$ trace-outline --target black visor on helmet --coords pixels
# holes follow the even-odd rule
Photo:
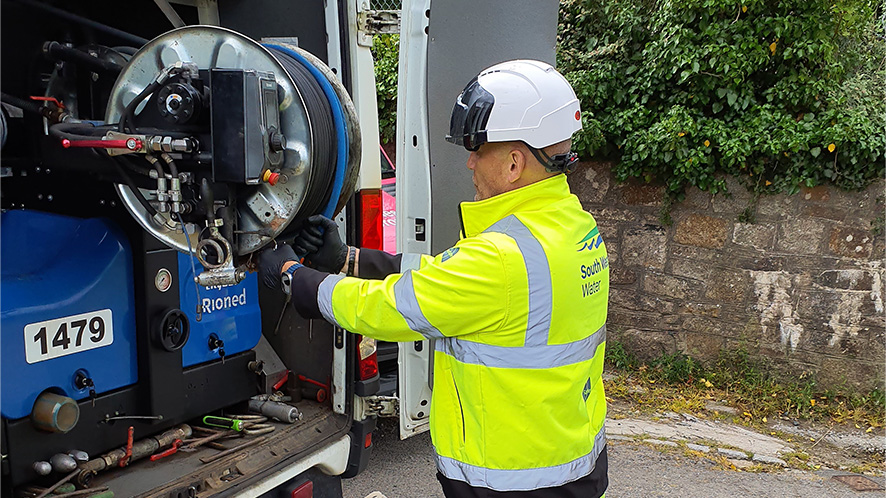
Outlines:
[[[494,102],[494,97],[479,84],[475,77],[465,88],[458,97],[451,115],[449,134],[446,136],[446,140],[457,145],[463,146],[470,151],[475,151],[487,141],[486,127]]]

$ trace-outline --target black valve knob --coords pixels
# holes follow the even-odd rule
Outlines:
[[[272,152],[279,152],[283,150],[286,145],[286,141],[285,136],[281,133],[272,128],[269,135],[269,147]]]
[[[155,337],[160,346],[167,351],[171,352],[183,348],[189,337],[189,322],[185,313],[178,309],[172,309],[167,311],[159,321],[157,327]]]

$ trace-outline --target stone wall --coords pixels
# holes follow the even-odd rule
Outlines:
[[[608,338],[619,341],[640,357],[650,358],[679,351],[703,361],[715,360],[722,349],[744,349],[783,377],[813,376],[822,387],[883,388],[886,371],[886,318],[884,314],[884,238],[882,234],[885,181],[880,181],[863,192],[845,192],[829,187],[806,189],[795,195],[762,196],[756,203],[750,193],[734,180],[729,180],[729,196],[713,196],[693,188],[684,201],[670,207],[671,224],[661,223],[663,188],[634,183],[616,184],[606,163],[584,163],[569,177],[572,190],[596,219],[610,255],[611,281]]]

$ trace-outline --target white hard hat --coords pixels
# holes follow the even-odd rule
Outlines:
[[[450,132],[446,139],[469,150],[477,150],[483,143],[492,142],[523,141],[532,149],[540,149],[567,140],[582,127],[579,101],[567,80],[549,64],[533,60],[513,60],[492,66],[483,71],[467,85],[458,98],[451,115]]]

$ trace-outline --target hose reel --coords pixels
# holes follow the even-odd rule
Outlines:
[[[165,33],[146,44],[132,56],[113,87],[105,116],[106,123],[118,125],[101,139],[113,161],[140,161],[140,154],[150,160],[157,188],[142,188],[129,181],[115,186],[125,206],[143,228],[170,247],[195,254],[206,270],[197,277],[203,285],[236,284],[246,274],[235,263],[278,238],[285,238],[299,228],[301,220],[319,212],[331,217],[343,207],[353,192],[360,163],[360,129],[353,103],[331,70],[314,56],[292,45],[262,45],[234,31],[212,26],[188,26]]]

